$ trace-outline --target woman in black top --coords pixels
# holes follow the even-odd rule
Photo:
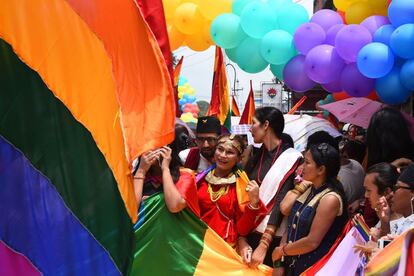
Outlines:
[[[248,161],[246,165],[245,170],[251,180],[261,185],[264,178],[280,155],[291,146],[289,142],[285,142],[281,139],[284,127],[284,118],[281,111],[273,107],[264,107],[256,110],[253,119],[253,124],[250,131],[251,131],[255,143],[263,143],[262,148],[253,150],[253,155]],[[293,189],[293,172],[295,168],[292,168],[287,177],[280,185],[280,189],[273,199],[274,203],[270,211],[271,213],[266,229],[264,233],[256,232],[251,233],[246,237],[240,238],[238,243],[240,254],[245,262],[254,267],[262,263],[272,266],[271,253],[279,243],[281,239],[274,236],[282,221],[283,217],[279,207],[280,203],[288,191]],[[252,251],[251,259],[249,256]]]

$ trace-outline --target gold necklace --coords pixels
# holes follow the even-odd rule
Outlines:
[[[213,169],[206,175],[205,180],[209,183],[213,185],[223,185],[232,184],[236,182],[236,176],[234,173],[230,173],[227,177],[219,177],[214,175],[215,169]]]
[[[220,196],[227,194],[229,187],[229,185],[224,185],[217,191],[213,191],[212,186],[210,183],[206,183],[208,184],[208,188],[207,190],[209,194],[211,201],[215,203],[216,202],[222,197]]]

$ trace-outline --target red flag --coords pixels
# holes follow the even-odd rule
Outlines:
[[[216,47],[215,60],[214,72],[212,90],[212,94],[209,108],[207,114],[209,116],[216,116],[220,121],[221,125],[225,125],[226,120],[230,110],[229,92],[225,68],[225,64],[223,55],[221,49],[218,47]]]
[[[240,116],[240,112],[238,107],[237,102],[236,102],[234,97],[232,97],[232,105],[231,110],[235,117],[236,116]]]
[[[240,120],[239,124],[252,124],[252,120],[254,115],[255,109],[254,97],[252,85],[252,81],[250,79],[250,90],[249,95],[244,108],[243,113]]]

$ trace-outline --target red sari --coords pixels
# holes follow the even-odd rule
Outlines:
[[[267,210],[263,203],[259,200],[259,208],[255,210],[248,207],[242,213],[237,197],[236,188],[236,184],[225,184],[229,187],[227,193],[222,195],[217,201],[213,202],[208,191],[208,184],[204,176],[195,186],[195,181],[191,182],[193,183],[180,181],[177,183],[177,187],[185,199],[189,207],[211,228],[230,245],[234,245],[239,235],[244,236],[251,232],[258,224],[263,216],[267,214]],[[211,185],[214,192],[220,189],[224,185]]]

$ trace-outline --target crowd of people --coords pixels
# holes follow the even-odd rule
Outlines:
[[[225,241],[236,250],[246,264],[253,268],[263,263],[273,267],[273,275],[299,275],[314,264],[328,252],[349,220],[355,216],[361,216],[370,227],[370,242],[355,247],[369,258],[380,250],[378,241],[392,239],[414,226],[414,147],[404,116],[396,109],[385,107],[374,114],[366,131],[355,126],[346,126],[343,136],[336,138],[321,130],[309,136],[305,151],[297,151],[291,137],[284,132],[284,118],[281,111],[270,106],[256,109],[250,131],[255,144],[261,144],[260,149],[247,144],[246,139],[238,135],[222,133],[219,120],[214,117],[200,117],[197,124],[195,139],[191,139],[189,131],[185,126],[177,124],[174,143],[145,153],[140,157],[134,169],[135,192],[138,205],[147,197],[163,191],[166,205],[171,214],[189,208]]]

